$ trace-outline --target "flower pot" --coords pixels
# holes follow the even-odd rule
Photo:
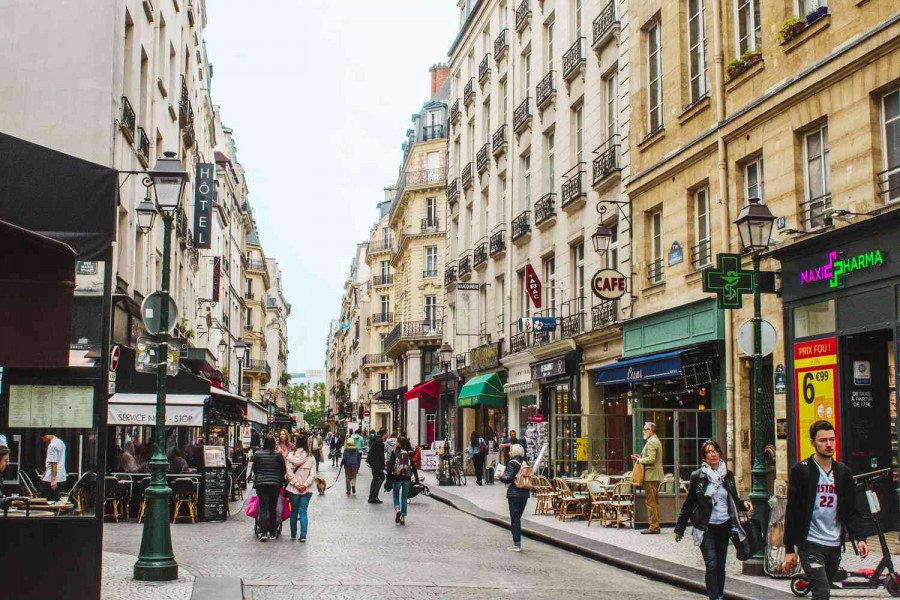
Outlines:
[[[805,18],[807,27],[808,26],[828,14],[828,10],[827,6],[822,6],[818,8],[807,14],[806,18]]]

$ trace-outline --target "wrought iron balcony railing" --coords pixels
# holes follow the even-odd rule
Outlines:
[[[712,264],[711,244],[711,239],[705,239],[690,248],[692,269],[699,270],[709,266]]]
[[[447,192],[448,202],[452,204],[459,199],[460,191],[459,178],[455,178],[447,184]]]
[[[472,270],[472,255],[469,251],[460,256],[458,263],[458,274],[460,278],[470,275]]]
[[[496,256],[505,251],[506,247],[506,243],[505,236],[506,232],[504,226],[500,225],[491,235],[489,241],[489,253],[492,257]]]
[[[384,344],[385,353],[389,355],[396,344],[403,340],[411,340],[440,339],[442,336],[442,322],[435,317],[417,321],[407,321],[398,323],[385,339]]]
[[[572,338],[585,332],[585,313],[579,312],[562,318],[560,322],[560,332],[561,338]]]
[[[434,269],[427,269],[423,270],[423,278],[428,278],[437,277],[438,275],[438,271],[435,267]]]
[[[126,96],[122,96],[122,111],[119,125],[121,129],[132,144],[134,142],[136,130],[136,115],[129,101]]]
[[[394,248],[393,240],[389,238],[385,239],[373,240],[369,242],[368,254],[373,254],[383,252],[393,252]]]
[[[363,356],[362,361],[362,366],[380,365],[389,364],[392,362],[387,356],[388,355],[381,353],[383,354],[368,354]]]
[[[266,271],[267,269],[266,262],[258,259],[248,259],[246,269],[254,271]]]
[[[586,191],[584,183],[585,167],[585,162],[579,162],[563,176],[564,180],[561,187],[561,206],[565,207],[586,196]]]
[[[373,285],[376,287],[392,285],[394,283],[394,279],[393,274],[384,274],[382,275],[375,275],[373,278]]]
[[[540,227],[556,217],[556,204],[555,200],[556,194],[551,192],[545,195],[535,203],[534,212],[534,222],[535,226]]]
[[[528,333],[522,332],[523,333],[511,334],[509,342],[510,354],[515,354],[528,349],[529,343]]]
[[[474,77],[470,77],[469,81],[467,83],[464,88],[463,98],[463,102],[467,107],[470,102],[474,100],[475,93],[474,84]]]
[[[804,226],[806,230],[810,230],[820,228],[826,226],[826,220],[825,213],[831,208],[832,204],[831,194],[829,193],[817,197],[809,199],[801,203],[801,212]]]
[[[505,152],[508,144],[507,125],[503,124],[492,134],[492,151],[494,156],[497,157]]]
[[[514,242],[525,235],[530,233],[530,210],[525,210],[512,220],[512,241]]]
[[[483,172],[489,168],[489,162],[490,144],[486,143],[478,150],[476,157],[476,167],[479,174]]]
[[[451,106],[450,111],[450,122],[452,123],[459,119],[461,113],[460,108],[460,99],[457,98]]]
[[[585,62],[585,48],[586,42],[584,37],[579,37],[571,47],[564,53],[562,58],[563,72],[564,79],[568,81],[576,75]]]
[[[494,42],[494,55],[495,61],[499,62],[509,49],[508,28],[504,28],[497,37]]]
[[[900,166],[894,166],[877,174],[878,188],[878,194],[883,197],[884,203],[890,203],[900,200]]]
[[[465,165],[462,171],[462,177],[461,175],[463,189],[466,189],[472,185],[473,181],[473,164],[470,162]]]
[[[423,127],[422,134],[423,141],[427,141],[431,140],[440,139],[447,137],[444,125],[440,124],[436,125],[431,125]]]
[[[488,254],[487,250],[488,244],[488,238],[483,238],[476,243],[473,254],[473,266],[477,268],[479,266],[486,263]]]
[[[513,128],[516,133],[521,133],[524,129],[531,121],[532,116],[530,104],[530,97],[526,97],[524,101],[515,109],[513,117]]]
[[[456,283],[457,277],[457,268],[455,264],[451,264],[445,268],[444,275],[444,283],[445,287],[449,286]]]
[[[516,9],[515,18],[515,26],[517,32],[522,32],[528,24],[532,13],[530,7],[530,0],[523,0]]]
[[[593,181],[595,185],[616,172],[621,170],[619,151],[620,147],[618,134],[614,134],[593,152],[598,155],[593,161]]]
[[[648,281],[652,284],[662,283],[664,280],[664,263],[662,258],[659,258],[650,262],[647,267],[647,273]]]
[[[615,1],[613,0],[608,3],[593,22],[593,40],[592,44],[594,48],[598,48],[611,38],[614,27],[618,22],[616,14]]]
[[[137,130],[138,138],[137,147],[137,151],[140,158],[145,167],[149,166],[150,156],[150,141],[145,131],[142,127],[138,127]]]
[[[601,329],[619,322],[618,311],[618,300],[604,301],[592,308],[592,329],[595,330]]]
[[[483,84],[490,76],[490,54],[485,54],[479,65],[478,71],[479,73],[479,83]]]
[[[421,220],[421,233],[425,234],[428,233],[434,233],[440,231],[440,219],[436,216],[429,216],[431,217],[426,217]]]
[[[380,312],[373,315],[369,318],[371,323],[376,325],[383,324],[392,323],[395,315],[391,312]]]
[[[556,88],[554,74],[552,70],[548,72],[536,86],[536,104],[539,110],[545,108],[553,99],[556,92]]]
[[[261,372],[265,373],[271,377],[271,368],[267,360],[245,360],[243,370],[245,372]]]

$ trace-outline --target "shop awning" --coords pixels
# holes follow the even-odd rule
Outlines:
[[[256,402],[246,397],[235,394],[223,389],[211,385],[210,390],[212,395],[217,397],[228,398],[240,404],[245,413],[245,417],[248,422],[254,422],[260,424],[267,424],[267,412]]]
[[[505,394],[503,384],[497,373],[491,373],[475,377],[466,382],[461,389],[458,398],[458,407],[473,407],[481,405],[496,407],[501,407],[505,405]]]
[[[119,393],[109,397],[107,425],[140,426],[156,425],[156,394]],[[178,426],[199,427],[203,425],[204,404],[210,395],[194,394],[166,394],[166,426]]]
[[[437,401],[440,391],[439,381],[432,379],[421,383],[411,388],[404,395],[404,400],[409,401],[415,399],[420,399],[420,408],[429,409],[433,409],[437,407]]]
[[[682,364],[681,357],[684,350],[675,351],[648,355],[619,361],[615,363],[601,367],[595,371],[596,375],[595,384],[599,386],[663,379],[678,377],[682,376]]]

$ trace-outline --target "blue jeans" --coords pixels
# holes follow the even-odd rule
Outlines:
[[[310,492],[305,494],[297,494],[289,493],[289,498],[291,507],[290,522],[290,531],[292,540],[297,537],[297,521],[299,516],[301,529],[300,534],[301,539],[305,539],[307,535],[308,525],[308,520],[307,509],[313,494]]]
[[[521,519],[528,501],[528,497],[507,497],[509,507],[511,524],[511,529],[513,540],[515,546],[521,546]]]
[[[726,562],[732,524],[730,520],[721,524],[708,526],[703,538],[700,548],[705,564],[705,582],[707,595],[710,600],[714,600],[724,597],[724,589],[726,570]]]
[[[407,481],[396,481],[392,482],[393,496],[393,502],[395,510],[399,509],[402,515],[406,517],[407,511],[407,500],[409,493],[410,485],[410,481],[406,480]]]

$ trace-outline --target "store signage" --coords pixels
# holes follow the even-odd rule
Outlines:
[[[674,241],[672,245],[668,254],[668,266],[674,266],[683,262],[683,249],[678,241]]]
[[[93,275],[97,274],[97,269],[98,269],[96,261],[76,261],[76,273],[80,275]]]
[[[541,292],[542,286],[537,274],[531,264],[527,264],[525,268],[525,280],[526,290],[535,307],[535,308],[541,309]]]
[[[853,375],[854,385],[859,386],[870,386],[872,377],[871,372],[871,362],[866,360],[853,361]]]
[[[605,300],[612,300],[620,298],[625,294],[627,286],[626,277],[620,272],[614,269],[602,269],[593,275],[591,285],[594,295]]]
[[[856,256],[842,259],[837,251],[828,252],[828,263],[809,269],[800,272],[800,285],[806,285],[827,280],[830,288],[842,287],[844,275],[858,271],[872,268],[884,264],[885,260],[885,252],[877,250],[862,253]]]
[[[567,371],[565,357],[559,357],[554,359],[531,365],[532,379],[541,379],[565,375]]]
[[[109,403],[108,408],[107,425],[146,426],[156,425],[156,406],[152,404],[125,404]],[[203,420],[203,406],[173,405],[166,404],[166,426],[202,426]]]
[[[547,419],[546,418],[543,414],[536,414],[529,417],[529,421],[531,422],[538,423],[543,422]]]
[[[213,260],[212,299],[213,302],[218,302],[220,298],[221,268],[221,257],[215,256]]]
[[[774,392],[777,394],[784,394],[786,391],[786,385],[785,368],[783,364],[779,364],[775,369],[774,374]]]
[[[479,291],[482,285],[478,283],[463,283],[461,282],[456,284],[457,290],[464,291]]]
[[[198,163],[195,172],[195,179],[196,183],[195,192],[194,219],[194,237],[193,244],[195,248],[210,249],[210,242],[211,218],[214,193],[215,163]]]
[[[535,331],[540,332],[550,332],[555,331],[557,323],[556,319],[553,317],[524,317],[519,319],[518,323],[520,332],[527,333]]]
[[[114,372],[116,371],[120,361],[121,355],[121,347],[118,345],[113,345],[110,355],[109,371]]]
[[[484,345],[471,349],[469,353],[469,359],[470,367],[476,372],[498,367],[500,363],[501,353],[500,347],[501,343],[498,342]]]
[[[719,309],[742,309],[742,296],[752,292],[754,282],[753,271],[741,269],[741,254],[735,254],[719,253],[717,257],[717,267],[711,267],[703,270],[703,291],[715,293],[717,297]]]
[[[798,460],[802,460],[813,454],[814,448],[809,438],[809,428],[816,420],[825,420],[831,422],[835,427],[837,438],[840,439],[838,395],[837,338],[826,338],[812,341],[795,343],[794,348],[795,399]],[[836,460],[840,460],[839,445],[834,456]]]

